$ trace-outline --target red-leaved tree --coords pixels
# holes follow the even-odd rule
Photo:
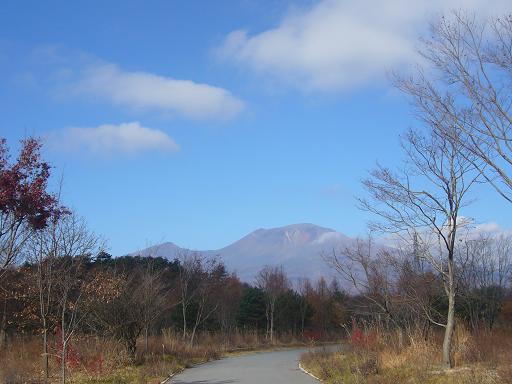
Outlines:
[[[21,141],[21,148],[16,161],[10,161],[9,149],[5,139],[0,138],[0,282],[8,267],[13,264],[20,255],[25,244],[35,232],[44,228],[50,220],[55,219],[65,210],[58,205],[57,197],[53,194],[48,192],[48,182],[50,175],[50,165],[41,159],[41,144],[39,140],[34,138],[29,138]]]

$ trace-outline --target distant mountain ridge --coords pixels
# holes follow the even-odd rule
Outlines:
[[[302,277],[317,278],[321,276],[329,277],[333,275],[333,271],[329,268],[321,257],[321,252],[330,252],[342,249],[353,244],[356,240],[334,230],[307,223],[301,223],[276,228],[264,229],[258,229],[243,237],[239,240],[218,250],[193,250],[208,256],[219,255],[229,269],[235,271],[242,280],[248,282],[253,282],[255,275],[264,265],[282,265],[290,278],[295,279]],[[174,259],[179,251],[186,250],[171,242],[167,242],[134,252],[130,255],[153,256],[158,256],[170,259]]]

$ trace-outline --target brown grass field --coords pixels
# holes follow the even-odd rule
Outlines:
[[[191,365],[216,359],[226,355],[242,353],[246,351],[305,345],[292,336],[283,335],[272,346],[265,337],[254,332],[236,333],[229,336],[221,335],[201,334],[193,348],[177,334],[171,331],[165,331],[160,337],[149,337],[147,351],[144,351],[144,341],[139,339],[136,361],[131,360],[123,345],[114,340],[96,337],[82,337],[73,341],[67,364],[70,383],[160,383],[171,375]],[[20,383],[45,383],[42,368],[41,339],[33,337],[18,338],[7,345],[5,349],[0,351],[0,382],[9,384]],[[59,360],[53,354],[50,359],[50,383],[60,382]]]
[[[512,332],[508,330],[482,331],[475,335],[471,334],[462,325],[456,329],[456,338],[453,353],[456,367],[450,370],[441,369],[441,352],[442,334],[434,333],[427,339],[417,334],[402,337],[403,342],[400,346],[398,333],[387,333],[373,332],[362,342],[349,342],[346,351],[335,353],[324,350],[306,353],[301,358],[302,366],[328,384],[342,383],[347,384],[403,384],[512,384]]]

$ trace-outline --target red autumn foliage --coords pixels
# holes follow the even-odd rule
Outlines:
[[[71,368],[76,368],[80,367],[81,361],[79,356],[77,352],[74,348],[71,343],[68,342],[66,349],[66,353],[64,357],[66,365]],[[56,352],[56,362],[60,365],[62,361],[63,344],[62,337],[62,331],[60,327],[57,327],[56,332],[55,346]]]
[[[61,215],[67,213],[66,209],[58,205],[57,197],[47,191],[50,174],[50,165],[41,159],[41,144],[39,140],[34,138],[29,138],[21,141],[21,147],[17,160],[11,163],[8,146],[5,139],[0,138],[0,244],[5,249],[9,249],[8,253],[0,256],[0,268],[4,269],[12,263],[20,248],[29,236],[31,231],[45,228],[50,220],[55,220]]]
[[[3,215],[12,214],[16,220],[26,220],[33,229],[40,229],[45,227],[48,220],[52,215],[60,211],[57,206],[57,201],[54,195],[47,193],[47,186],[50,173],[50,167],[47,162],[42,161],[40,153],[41,145],[37,139],[30,138],[22,141],[22,147],[18,159],[13,164],[9,164],[9,154],[5,139],[0,139],[0,210]]]
[[[359,327],[354,319],[352,319],[352,331],[350,337],[350,341],[352,345],[359,348],[363,348],[367,349],[375,346],[378,340],[378,336],[377,332],[373,330],[365,332],[362,328]]]

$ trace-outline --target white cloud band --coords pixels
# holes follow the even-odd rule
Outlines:
[[[59,132],[50,135],[49,140],[53,147],[66,150],[77,150],[94,154],[103,154],[107,155],[118,154],[130,154],[148,151],[157,151],[170,152],[177,151],[179,148],[172,138],[162,131],[141,126],[138,122],[132,122],[116,125],[106,124],[95,127],[83,128],[85,127],[71,127]]]
[[[228,35],[219,51],[222,56],[300,88],[318,90],[348,89],[382,78],[387,70],[417,60],[415,46],[419,32],[425,29],[428,19],[437,14],[455,9],[466,9],[480,16],[510,11],[512,7],[509,0],[389,0],[385,1],[371,0],[348,1],[344,0],[321,0],[308,9],[288,14],[277,27],[251,36],[245,30],[237,30]]]
[[[93,96],[124,107],[146,110],[155,110],[167,113],[176,113],[189,118],[202,120],[209,119],[223,120],[232,118],[244,108],[244,103],[229,92],[222,88],[186,80],[179,80],[144,72],[129,72],[121,70],[117,65],[108,63],[88,66],[71,85],[71,90],[76,94]]]

